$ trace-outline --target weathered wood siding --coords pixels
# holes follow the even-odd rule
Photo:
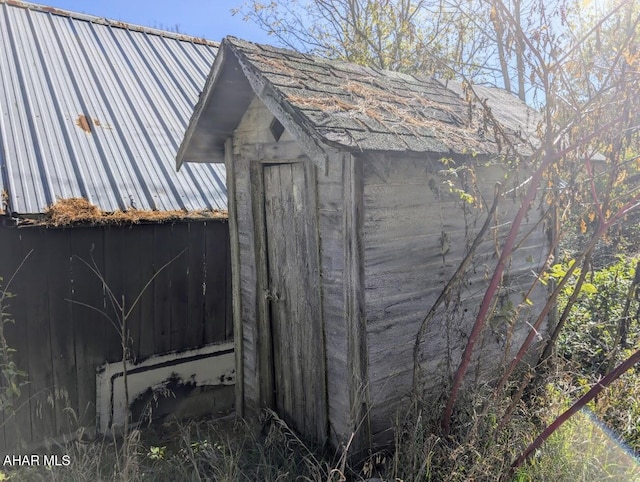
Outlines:
[[[317,174],[318,188],[318,208],[322,275],[323,313],[324,317],[328,400],[329,435],[335,445],[349,436],[351,403],[349,386],[348,353],[348,343],[349,335],[347,331],[345,302],[346,294],[344,271],[346,254],[345,237],[345,205],[350,205],[345,200],[345,172],[346,167],[343,156],[334,156],[328,160],[325,169],[319,169]]]
[[[239,272],[239,294],[241,327],[238,331],[242,333],[242,394],[244,404],[252,410],[263,405],[265,401],[261,400],[260,385],[260,371],[270,368],[262,366],[259,356],[261,343],[271,343],[258,337],[260,312],[264,309],[265,293],[259,292],[267,287],[261,287],[260,269],[263,277],[266,273],[265,253],[259,248],[264,246],[264,227],[259,225],[263,218],[263,213],[258,212],[261,208],[263,200],[258,199],[261,180],[255,164],[270,159],[275,161],[280,155],[290,158],[302,157],[302,153],[286,131],[282,135],[280,142],[276,142],[270,128],[273,116],[258,98],[254,97],[233,135],[232,144],[233,153],[229,162],[232,172],[234,198],[227,201],[234,206],[237,227],[238,259],[234,261],[233,269]]]
[[[300,160],[313,170],[317,184],[308,195],[316,197],[315,204],[319,236],[320,284],[317,288],[322,294],[321,308],[324,324],[324,338],[326,349],[327,416],[329,420],[329,435],[334,443],[346,439],[355,423],[350,417],[352,402],[349,388],[348,347],[349,336],[345,320],[346,316],[344,273],[347,248],[345,241],[345,192],[349,192],[351,185],[344,182],[346,169],[345,156],[341,154],[328,155],[320,167],[314,165],[286,130],[277,143],[269,128],[274,117],[262,102],[255,97],[234,134],[233,143],[232,175],[234,179],[235,202],[236,216],[238,227],[239,258],[237,262],[240,274],[239,285],[241,310],[243,365],[243,395],[248,407],[261,405],[259,389],[260,361],[258,355],[259,347],[258,332],[259,328],[258,317],[262,301],[258,292],[261,262],[265,267],[264,253],[255,251],[261,243],[255,228],[260,229],[260,222],[254,210],[260,208],[255,198],[260,187],[258,180],[252,178],[252,164],[266,162]],[[254,165],[253,176],[260,176]]]
[[[155,278],[130,315],[129,321],[132,355],[139,360],[157,354],[186,349],[231,339],[233,332],[230,297],[230,270],[228,224],[223,221],[192,221],[152,225],[58,228],[37,227],[0,229],[0,275],[6,284],[28,253],[32,251],[8,289],[17,296],[9,300],[7,310],[16,322],[5,326],[8,345],[16,350],[14,357],[18,367],[29,374],[29,383],[23,387],[15,418],[5,414],[8,422],[0,432],[0,449],[11,446],[17,441],[16,426],[21,440],[27,444],[74,431],[77,427],[94,425],[96,394],[96,370],[101,364],[121,360],[120,339],[114,328],[104,316],[90,308],[67,301],[72,300],[113,314],[100,281],[79,258],[91,263],[92,257],[110,289],[117,296],[126,295],[126,303],[131,303],[153,274],[184,249],[183,254]],[[78,417],[77,423],[66,409],[72,409]]]
[[[324,331],[329,436],[334,446],[347,439],[353,430],[359,429],[354,451],[373,441],[385,442],[391,436],[392,418],[407,400],[412,385],[414,344],[422,321],[458,267],[484,220],[487,212],[463,207],[459,194],[450,192],[441,174],[442,162],[422,156],[351,155],[326,148],[318,158],[310,159],[286,130],[278,141],[270,130],[275,115],[255,97],[233,135],[232,152],[227,159],[231,195],[229,202],[237,221],[237,258],[234,262],[238,288],[236,333],[242,333],[241,354],[244,405],[251,408],[278,405],[274,399],[272,339],[267,291],[269,282],[268,235],[265,225],[264,189],[264,164],[297,161],[306,167],[305,182],[315,177],[317,192],[307,193],[316,210],[319,242],[321,309]],[[504,199],[495,221],[465,274],[464,281],[429,323],[419,346],[422,388],[428,393],[441,394],[459,359],[508,226],[507,222],[517,206],[516,197]],[[505,308],[521,303],[521,288],[529,285],[532,271],[545,262],[547,241],[540,226],[517,251],[505,279],[510,295],[500,299]],[[476,351],[469,381],[481,376],[484,380],[506,357],[505,353],[520,341],[528,325],[519,323],[523,330],[512,334],[505,328],[507,316],[491,323]],[[477,167],[476,180],[488,205],[492,203],[495,183],[504,177],[498,167]],[[521,231],[529,231],[538,219],[533,211]],[[540,289],[529,298],[535,303],[545,296]],[[523,309],[519,318],[528,317],[528,309]],[[315,152],[313,147],[305,146],[306,152]]]
[[[443,167],[439,161],[385,156],[370,156],[364,164],[364,250],[369,390],[371,398],[371,413],[373,437],[381,441],[389,437],[393,418],[406,400],[412,385],[414,345],[421,323],[466,254],[468,248],[484,221],[486,214],[463,209],[458,193],[450,193],[438,171]],[[510,217],[518,203],[508,199],[499,206],[497,220],[467,271],[461,289],[454,292],[449,303],[442,306],[429,324],[420,346],[423,390],[438,396],[458,363],[487,284],[487,279],[497,261],[497,246],[503,242]],[[543,264],[546,258],[546,239],[540,227],[514,255],[505,283],[510,285],[510,302],[517,306],[522,300],[522,289],[531,283],[531,272]],[[476,345],[475,367],[470,370],[470,377],[486,376],[504,360],[507,341],[504,320],[488,327],[480,344]],[[503,179],[502,171],[496,167],[477,167],[477,182],[488,204],[492,203],[495,183]],[[529,313],[525,308],[519,322],[520,332],[514,336],[520,340],[528,327],[521,319]],[[534,212],[520,232],[527,232],[537,220]],[[530,298],[535,302],[541,300],[545,293],[539,290]],[[518,340],[510,340],[512,348]]]

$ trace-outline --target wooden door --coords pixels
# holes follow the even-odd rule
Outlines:
[[[275,409],[285,421],[302,434],[322,442],[327,435],[324,348],[324,339],[320,307],[319,256],[317,248],[317,223],[313,208],[314,202],[310,195],[316,190],[308,188],[305,165],[301,162],[278,164],[268,164],[263,167],[266,255],[267,261],[268,305],[272,344],[271,349],[272,371]]]

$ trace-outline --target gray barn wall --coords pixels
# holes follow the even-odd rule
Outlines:
[[[374,439],[385,440],[390,434],[384,434],[400,408],[404,407],[412,384],[414,343],[422,321],[458,267],[486,216],[486,210],[465,215],[458,195],[450,193],[438,171],[443,165],[436,160],[390,156],[370,156],[364,164],[364,201],[365,289],[372,429]],[[516,202],[507,199],[498,209],[498,229],[490,229],[488,239],[479,248],[475,260],[468,269],[462,290],[456,293],[448,306],[443,305],[428,326],[420,347],[423,389],[425,394],[439,396],[457,366],[486,288],[488,279],[497,261],[496,238],[503,242],[510,218],[517,208]],[[522,288],[528,288],[532,280],[531,273],[545,262],[548,247],[545,235],[540,227],[516,253],[509,270],[511,301],[516,306],[522,302]],[[478,375],[478,360],[482,359],[483,380],[505,360],[505,326],[489,326],[483,341],[477,346],[470,378]],[[504,177],[499,167],[477,167],[478,183],[489,206],[492,202],[495,183]],[[528,327],[521,319],[512,347],[527,333]],[[538,307],[543,301],[545,293],[541,288],[530,298]],[[537,218],[532,213],[530,220],[523,225],[521,233],[528,232]],[[446,233],[450,246],[443,248],[442,233]]]
[[[12,356],[19,370],[27,371],[29,383],[23,386],[14,406],[19,408],[12,417],[9,410],[0,412],[0,451],[12,449],[18,442],[32,445],[95,425],[96,405],[96,369],[104,364],[121,361],[121,342],[116,330],[96,309],[103,309],[114,316],[100,280],[81,260],[91,263],[93,259],[115,297],[125,295],[128,305],[162,266],[182,252],[181,256],[159,274],[148,287],[128,319],[131,354],[139,362],[153,355],[199,347],[232,339],[228,222],[218,220],[191,220],[175,223],[54,228],[44,226],[0,228],[0,273],[4,288],[13,276],[9,290],[16,296],[5,301],[5,309],[16,322],[5,325],[4,332],[9,346],[16,350]],[[222,400],[211,402],[212,409]]]

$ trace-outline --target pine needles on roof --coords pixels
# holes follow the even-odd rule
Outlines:
[[[227,211],[215,210],[185,211],[181,210],[164,211],[131,209],[124,211],[105,212],[84,198],[68,198],[58,200],[47,208],[43,218],[33,220],[25,220],[25,223],[58,227],[76,225],[92,225],[156,223],[194,219],[228,219]]]

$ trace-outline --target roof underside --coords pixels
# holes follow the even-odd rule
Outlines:
[[[224,163],[224,143],[232,134],[249,105],[253,97],[253,91],[235,56],[226,54],[220,50],[196,108],[191,123],[177,157],[177,166],[180,171],[193,163]],[[194,122],[198,123],[195,131],[191,128]],[[188,145],[188,152],[183,151]]]
[[[175,173],[174,160],[194,106],[205,83],[217,50],[217,44],[193,38],[12,1],[0,0],[0,182],[7,210],[15,214],[39,214],[59,199],[83,197],[105,212],[130,209],[167,211],[227,209],[224,166],[212,164],[187,165]]]
[[[529,133],[536,120],[527,106],[511,94],[488,88],[495,117],[483,115],[478,102],[467,102],[461,89],[453,89],[432,78],[398,73],[315,57],[288,50],[255,44],[227,37],[221,47],[224,57],[214,69],[191,123],[178,161],[204,161],[211,152],[220,152],[225,138],[231,135],[243,112],[225,118],[223,126],[219,111],[230,107],[224,105],[229,92],[246,96],[255,93],[263,100],[268,95],[280,105],[288,118],[292,119],[312,138],[327,145],[358,151],[431,152],[445,154],[459,154],[472,153],[495,154],[511,143],[521,149],[526,143],[523,138]],[[498,121],[507,120],[512,124],[525,120],[529,125],[507,125],[505,130],[511,138],[509,143],[495,141],[494,119]],[[241,90],[224,79],[233,77],[249,78],[253,93],[246,81]],[[507,111],[518,111],[515,117]]]

